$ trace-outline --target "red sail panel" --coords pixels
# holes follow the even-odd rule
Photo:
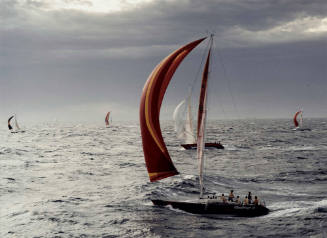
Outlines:
[[[298,127],[299,125],[298,121],[297,120],[297,116],[303,111],[300,111],[296,112],[293,119],[295,127]]]
[[[208,75],[209,69],[209,65],[211,50],[209,50],[205,66],[202,77],[201,89],[200,94],[199,100],[198,117],[197,134],[198,138],[200,133],[200,128],[202,124],[203,116],[204,112],[205,114],[206,104],[207,87]]]
[[[15,116],[11,116],[8,120],[8,126],[9,130],[12,130],[13,129],[10,123],[11,119]]]
[[[200,180],[199,178],[200,186],[200,197],[202,197],[203,193],[203,167],[204,163],[203,156],[203,150],[205,146],[204,141],[205,132],[206,114],[207,91],[208,75],[211,50],[210,48],[208,54],[207,58],[202,77],[201,89],[200,94],[199,102],[198,115],[197,136],[197,153],[199,161],[199,174]]]
[[[110,125],[109,124],[109,118],[110,112],[109,112],[106,114],[105,121],[106,126]]]
[[[143,146],[144,155],[147,168],[150,179],[151,182],[155,181],[178,174],[178,173],[171,159],[163,139],[159,122],[160,110],[163,98],[169,83],[178,66],[187,55],[200,43],[206,38],[204,38],[190,43],[175,51],[160,62],[149,76],[142,93],[140,107],[140,123]]]

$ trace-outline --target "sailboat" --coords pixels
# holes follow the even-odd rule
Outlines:
[[[172,161],[162,135],[159,119],[161,105],[168,85],[173,75],[180,64],[187,55],[198,45],[207,38],[205,37],[190,43],[173,52],[159,63],[152,72],[145,84],[141,98],[140,109],[140,123],[144,156],[150,181],[153,182],[172,176],[179,174]],[[164,206],[170,205],[174,208],[197,214],[226,214],[242,216],[255,216],[267,214],[269,211],[263,204],[253,205],[244,205],[233,202],[222,202],[214,196],[209,198],[204,196],[203,172],[204,162],[204,144],[206,124],[206,117],[207,87],[211,50],[213,42],[212,34],[210,37],[208,53],[202,77],[199,108],[198,107],[197,134],[197,153],[199,164],[199,169],[200,195],[198,199],[194,199],[183,201],[177,201],[156,199],[152,199],[153,205]]]
[[[303,110],[298,110],[295,114],[293,118],[293,120],[295,128],[292,129],[294,130],[305,131],[309,131],[312,129],[306,128],[304,128],[303,125]],[[300,117],[300,118],[298,122],[298,117]]]
[[[195,143],[195,139],[193,131],[192,117],[191,113],[190,96],[188,96],[188,98],[181,101],[176,107],[173,114],[173,118],[175,125],[175,131],[177,135],[177,139],[178,138],[182,140],[187,144],[191,144]]]
[[[196,149],[197,147],[196,141],[193,130],[192,118],[191,103],[191,92],[187,97],[186,101],[185,99],[181,102],[179,103],[175,109],[173,114],[173,118],[175,123],[175,130],[179,139],[184,140],[184,144],[180,145],[185,149]],[[224,146],[219,142],[206,142],[205,144],[205,148],[209,148],[224,149]],[[185,106],[187,107],[185,111]],[[187,100],[187,104],[186,106],[186,102]],[[185,114],[186,111],[186,116]]]
[[[109,127],[109,119],[110,111],[106,114],[105,121],[106,127]]]
[[[19,124],[18,126],[17,118],[16,114],[12,116],[8,119],[8,128],[11,132],[12,133],[25,132],[25,131],[20,129]],[[15,130],[13,127],[10,123],[13,118],[14,118],[15,124]]]

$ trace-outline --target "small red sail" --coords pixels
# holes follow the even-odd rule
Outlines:
[[[110,112],[109,112],[106,114],[105,121],[106,126],[109,126],[109,118]]]
[[[298,110],[295,114],[293,119],[295,127],[298,127],[299,125],[298,121],[297,120],[297,116],[301,113],[302,113],[301,109],[299,112]]]
[[[163,98],[170,81],[177,68],[185,57],[200,43],[206,38],[203,38],[186,45],[172,53],[159,63],[150,75],[144,87],[141,98],[140,109],[140,123],[143,146],[144,155],[149,177],[151,182],[155,181],[178,174],[178,173],[171,159],[163,139],[159,122],[160,110]]]
[[[9,130],[12,130],[13,129],[10,123],[11,119],[15,116],[11,116],[8,120],[8,126]]]

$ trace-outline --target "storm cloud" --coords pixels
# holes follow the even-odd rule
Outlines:
[[[9,114],[16,112],[30,120],[37,118],[47,120],[55,117],[64,120],[101,120],[106,110],[112,110],[117,119],[130,120],[137,120],[139,98],[147,76],[161,59],[180,46],[205,35],[209,32],[214,32],[218,63],[216,68],[218,80],[211,89],[213,96],[209,103],[215,107],[211,115],[216,118],[251,117],[289,117],[300,105],[311,116],[326,116],[327,36],[327,2],[323,0],[270,0],[266,1],[256,0],[206,0],[202,1],[188,0],[175,1],[169,0],[147,1],[130,6],[118,11],[87,11],[76,8],[53,8],[53,1],[32,1],[6,0],[0,2],[0,84],[0,116],[5,120]],[[172,109],[187,91],[187,86],[192,76],[196,55],[201,56],[201,50],[194,52],[176,74],[176,78],[170,87],[163,111],[162,118],[170,118]],[[87,1],[65,0],[61,4],[80,5],[90,7],[94,4],[91,0]]]

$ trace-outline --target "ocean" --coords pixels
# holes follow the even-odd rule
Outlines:
[[[164,138],[171,156],[180,175],[162,180],[158,182],[150,183],[146,171],[138,122],[114,122],[108,129],[101,125],[65,123],[55,122],[24,126],[25,133],[11,133],[4,127],[0,129],[0,237],[315,237],[327,237],[327,119],[305,119],[305,125],[312,131],[293,131],[291,121],[282,119],[230,120],[208,121],[207,141],[219,141],[225,146],[225,150],[209,149],[205,151],[205,191],[219,195],[233,189],[235,194],[243,197],[250,191],[266,204],[271,211],[268,215],[252,218],[212,215],[195,215],[167,207],[157,207],[152,205],[150,198],[190,199],[198,196],[199,187],[196,151],[182,149],[174,131],[173,123],[169,121],[161,123]]]

